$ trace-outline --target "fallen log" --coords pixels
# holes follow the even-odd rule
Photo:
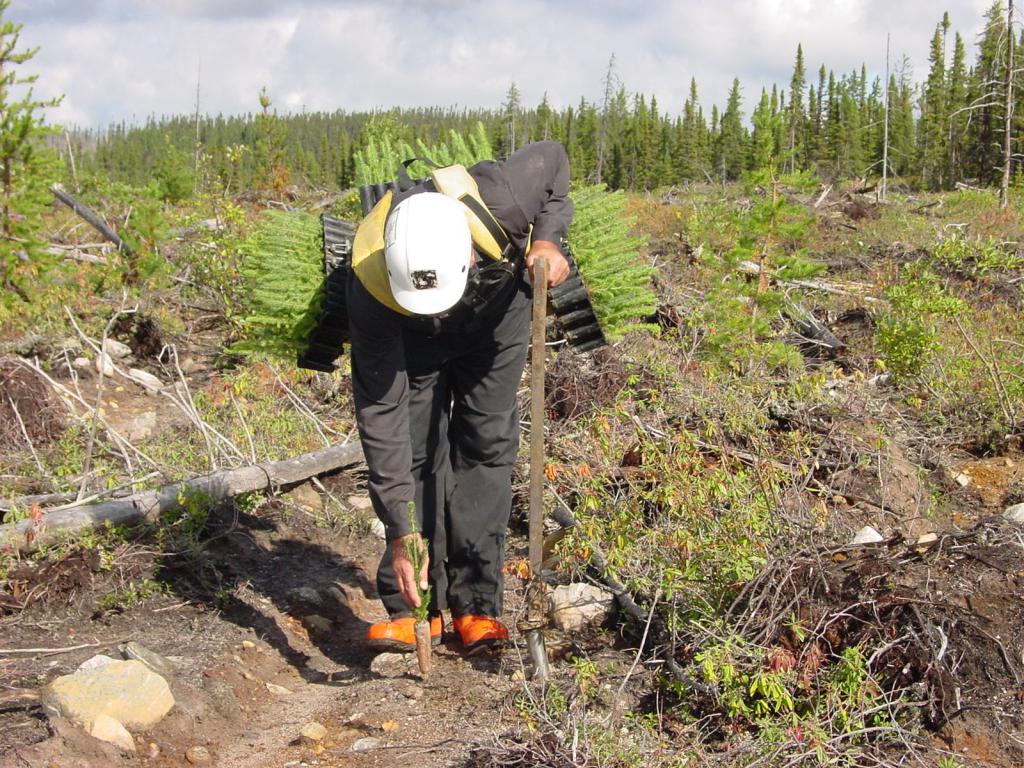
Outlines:
[[[81,217],[100,233],[103,237],[113,243],[118,250],[123,252],[130,256],[133,255],[132,249],[109,227],[97,213],[65,191],[59,184],[55,184],[50,188],[56,198],[66,205],[75,213]]]
[[[38,519],[30,519],[0,526],[0,551],[9,548],[23,552],[31,551],[74,534],[102,526],[107,523],[122,524],[144,521],[155,522],[162,512],[170,510],[191,494],[202,494],[213,504],[241,494],[287,485],[346,466],[358,464],[365,460],[360,442],[348,442],[304,454],[297,457],[225,470],[168,485],[157,490],[141,492],[130,496],[87,505],[76,506],[41,515]]]

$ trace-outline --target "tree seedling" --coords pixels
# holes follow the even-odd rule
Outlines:
[[[431,668],[431,643],[429,613],[429,605],[431,593],[431,588],[421,589],[419,579],[421,570],[426,560],[427,553],[425,545],[421,538],[403,540],[407,556],[412,564],[416,587],[420,602],[419,607],[413,609],[417,659],[420,672],[423,677],[429,676]],[[410,529],[416,534],[418,530],[414,505],[410,503],[409,508]]]

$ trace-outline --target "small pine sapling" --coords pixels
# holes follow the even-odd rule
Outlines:
[[[418,607],[412,609],[413,615],[416,621],[414,627],[415,633],[417,658],[420,671],[425,678],[431,672],[431,641],[429,615],[429,605],[432,590],[429,586],[425,589],[420,588],[420,573],[426,561],[427,553],[425,545],[421,537],[415,536],[403,540],[407,557],[412,565],[416,588],[420,603]],[[419,532],[415,511],[415,505],[410,502],[408,509],[410,530],[415,534]]]

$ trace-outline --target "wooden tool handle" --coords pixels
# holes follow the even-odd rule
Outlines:
[[[529,555],[531,578],[539,578],[543,552],[543,516],[544,448],[544,414],[545,398],[544,375],[546,349],[545,342],[547,303],[547,266],[545,258],[539,258],[534,261],[532,277],[533,297],[531,367],[531,407],[529,533]]]

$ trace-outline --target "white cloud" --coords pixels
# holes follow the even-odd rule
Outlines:
[[[884,69],[886,32],[892,33],[894,60],[908,53],[920,78],[927,70],[928,41],[942,11],[926,0],[742,0],[713,4],[696,0],[650,0],[644,5],[625,0],[522,0],[514,4],[497,0],[401,0],[381,3],[364,0],[95,0],[15,0],[7,16],[25,22],[22,42],[42,48],[27,70],[39,74],[38,94],[67,94],[54,119],[96,125],[122,119],[141,120],[148,116],[190,113],[194,107],[197,70],[201,67],[201,110],[212,114],[256,111],[258,90],[264,85],[280,110],[358,110],[394,106],[498,107],[512,81],[517,82],[524,105],[537,105],[546,91],[556,107],[599,100],[607,61],[614,51],[617,71],[627,90],[657,95],[661,110],[678,113],[687,95],[691,76],[696,77],[704,107],[723,103],[733,77],[740,77],[748,109],[763,86],[788,85],[798,42],[802,43],[810,80],[821,63],[841,74],[865,64],[873,75]],[[952,22],[972,48],[991,0],[947,0]]]

